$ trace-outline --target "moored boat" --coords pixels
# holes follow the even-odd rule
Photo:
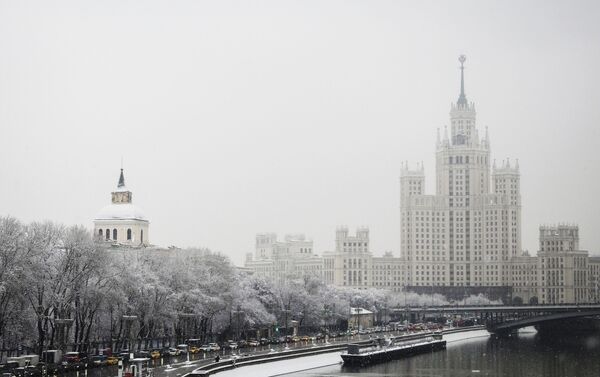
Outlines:
[[[446,341],[442,339],[442,333],[436,333],[416,339],[400,340],[392,338],[381,338],[375,339],[370,345],[349,344],[347,352],[342,354],[341,356],[345,364],[350,365],[365,366],[371,364],[394,360],[411,355],[416,354],[441,350],[446,348]]]

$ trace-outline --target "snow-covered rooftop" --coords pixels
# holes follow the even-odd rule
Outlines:
[[[140,220],[147,220],[144,214],[141,209],[130,203],[117,203],[115,204],[110,204],[101,209],[99,213],[96,215],[95,220],[111,220],[120,219],[133,220],[131,219]]]

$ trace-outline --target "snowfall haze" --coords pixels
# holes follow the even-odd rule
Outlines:
[[[334,249],[335,228],[341,225],[370,227],[371,250],[377,255],[389,250],[400,256],[399,177],[401,161],[425,162],[426,193],[434,193],[436,129],[448,125],[450,105],[459,96],[459,54],[466,54],[465,89],[468,100],[476,103],[479,130],[489,129],[493,159],[519,158],[523,209],[523,248],[536,253],[539,224],[563,222],[579,223],[582,249],[600,253],[600,167],[600,47],[600,3],[580,1],[483,2],[313,1],[232,2],[228,1],[0,1],[0,216],[11,215],[25,222],[49,219],[63,224],[81,224],[91,229],[96,212],[110,202],[110,192],[116,188],[122,157],[127,181],[134,203],[143,208],[151,223],[151,242],[156,245],[201,246],[228,254],[237,265],[254,249],[254,235],[259,232],[304,233],[314,240],[316,253]]]

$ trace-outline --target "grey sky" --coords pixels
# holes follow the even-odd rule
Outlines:
[[[447,125],[450,102],[457,99],[459,88],[458,54],[466,54],[466,97],[477,104],[479,129],[489,126],[493,159],[520,158],[523,212],[523,248],[537,251],[537,229],[540,223],[571,222],[580,224],[582,247],[600,253],[600,154],[600,47],[599,2],[317,1],[230,2],[226,1],[0,1],[0,9],[0,215],[12,215],[24,221],[47,219],[90,227],[95,213],[110,201],[110,192],[116,187],[121,157],[125,160],[126,179],[134,200],[151,220],[150,239],[158,245],[203,246],[226,253],[241,264],[244,252],[252,251],[256,232],[303,233],[314,239],[317,252],[333,249],[335,227],[369,225],[375,255],[390,249],[399,256],[399,162],[425,161],[428,194],[433,192],[436,127]]]

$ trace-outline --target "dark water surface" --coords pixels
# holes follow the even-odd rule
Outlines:
[[[349,368],[341,366],[332,366],[285,375],[286,377],[347,376],[357,377],[374,376],[417,376],[421,377],[438,376],[471,376],[552,377],[556,376],[593,377],[600,377],[600,335],[542,336],[538,334],[522,334],[506,338],[483,338],[450,343],[447,350],[408,358],[362,368]]]

